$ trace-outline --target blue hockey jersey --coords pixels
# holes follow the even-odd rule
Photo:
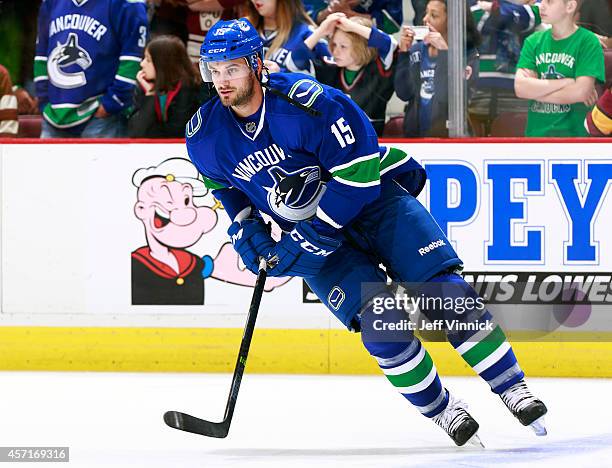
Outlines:
[[[39,104],[44,116],[50,123],[59,128],[67,128],[79,126],[91,118],[101,102],[107,112],[113,114],[119,112],[131,104],[131,98],[147,38],[147,21],[145,0],[44,0],[39,11],[34,77]]]
[[[262,38],[264,42],[264,52],[268,58],[278,64],[281,72],[285,72],[289,71],[294,72],[299,70],[293,63],[291,56],[291,52],[302,45],[305,39],[309,37],[314,30],[310,25],[303,23],[296,23],[293,27],[288,39],[280,48],[275,51],[268,57],[268,50],[277,35],[277,31],[273,31],[268,34],[263,34]],[[312,60],[330,55],[327,40],[321,39],[310,53],[310,60]],[[310,73],[314,76],[314,65],[311,61],[309,68]]]
[[[416,195],[424,183],[424,170],[403,152],[379,146],[376,134],[368,118],[351,99],[336,89],[322,85],[307,75],[296,73],[286,74],[272,74],[270,85],[308,107],[320,112],[320,116],[311,115],[269,92],[265,93],[262,105],[254,120],[236,118],[230,108],[224,107],[218,99],[213,99],[202,106],[187,125],[186,133],[188,154],[203,176],[206,184],[222,202],[231,218],[250,205],[262,212],[268,213],[285,231],[290,230],[294,223],[315,217],[337,230],[345,226],[362,210],[363,206],[379,196],[381,179],[414,173]]]

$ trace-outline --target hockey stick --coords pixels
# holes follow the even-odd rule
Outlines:
[[[167,425],[176,429],[215,438],[225,438],[228,434],[237,399],[240,386],[245,367],[252,337],[266,279],[267,275],[266,268],[266,261],[262,258],[258,273],[243,335],[233,376],[230,392],[226,406],[224,417],[221,422],[211,422],[177,411],[167,411],[164,415],[164,420]]]

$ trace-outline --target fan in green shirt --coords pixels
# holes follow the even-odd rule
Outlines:
[[[518,97],[530,99],[526,137],[577,137],[588,136],[584,123],[585,116],[598,97],[594,87],[595,81],[603,82],[605,78],[604,58],[602,48],[596,36],[591,32],[576,25],[573,18],[577,7],[577,0],[544,0],[541,5],[542,21],[552,25],[551,29],[532,34],[525,41],[517,67],[515,90]]]

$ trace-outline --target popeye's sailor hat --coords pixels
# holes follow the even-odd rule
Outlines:
[[[191,185],[194,197],[201,197],[206,195],[208,191],[203,182],[199,177],[199,173],[197,169],[189,160],[181,158],[172,158],[164,161],[157,166],[153,166],[146,168],[142,168],[136,171],[133,175],[132,182],[134,186],[139,187],[148,179],[155,177],[161,177],[170,182],[175,181],[182,183]]]

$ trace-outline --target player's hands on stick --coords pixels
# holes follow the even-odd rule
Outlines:
[[[318,234],[310,222],[302,221],[297,224],[291,232],[283,236],[272,251],[268,259],[268,265],[272,267],[268,271],[268,276],[297,276],[306,278],[317,275],[322,268],[328,255],[332,253],[340,246],[341,242],[335,239]]]
[[[257,274],[259,270],[261,257],[267,258],[269,254],[273,249],[275,244],[263,220],[256,218],[248,218],[240,222],[235,221],[230,226],[227,232],[235,249],[240,256],[246,267],[252,272]]]

